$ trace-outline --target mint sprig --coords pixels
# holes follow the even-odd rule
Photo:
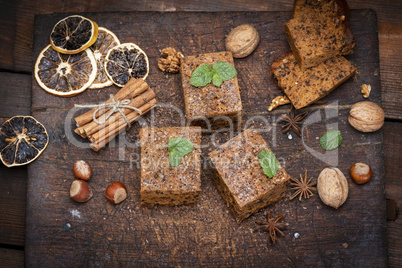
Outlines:
[[[321,138],[320,139],[320,144],[323,149],[329,151],[327,150],[332,150],[336,148],[342,144],[343,139],[339,130],[332,130],[323,134]]]
[[[271,151],[267,150],[262,150],[258,155],[260,164],[263,170],[264,174],[270,178],[274,177],[276,175],[277,171],[279,168],[279,163],[275,156]]]
[[[192,143],[192,142],[187,139],[180,137],[177,137],[170,139],[168,143],[169,159],[170,165],[174,167],[178,166],[181,162],[181,158],[186,155],[192,152],[194,147]]]
[[[229,80],[233,78],[237,75],[237,71],[231,64],[224,62],[218,61],[212,65],[212,69],[210,65],[204,64],[200,65],[194,70],[190,79],[190,84],[196,87],[201,87],[205,86],[211,82],[217,87],[218,87],[225,81]]]

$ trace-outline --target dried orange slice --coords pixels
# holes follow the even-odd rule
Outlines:
[[[49,139],[47,132],[44,126],[34,118],[31,116],[15,116],[4,122],[0,130],[0,158],[4,165],[8,167],[25,165],[30,163],[36,159],[45,149],[48,145]]]
[[[95,80],[89,88],[94,89],[102,88],[110,86],[114,83],[109,79],[104,70],[104,66],[105,58],[109,50],[114,47],[120,44],[119,40],[114,33],[107,29],[99,26],[98,31],[98,36],[96,42],[89,48],[93,51],[97,64],[97,74]]]
[[[50,42],[53,48],[57,51],[61,53],[68,54],[75,54],[85,50],[85,49],[90,47],[96,41],[98,33],[98,25],[94,22],[89,19],[79,15],[72,15],[61,20],[55,25],[51,33],[50,38]]]
[[[46,91],[57,96],[67,97],[76,95],[87,89],[93,82],[97,73],[97,64],[93,53],[89,48],[77,54],[62,54],[56,51],[49,45],[44,48],[38,57],[35,66],[35,77],[39,85]]]
[[[113,83],[118,86],[122,87],[133,77],[137,79],[142,78],[145,80],[148,75],[149,71],[149,65],[148,58],[144,51],[140,47],[133,43],[123,43],[111,49],[108,53],[105,60],[105,66],[104,66],[106,73]]]

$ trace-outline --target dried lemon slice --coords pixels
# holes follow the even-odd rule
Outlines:
[[[96,42],[89,48],[93,51],[97,64],[97,74],[95,80],[89,88],[94,89],[102,88],[110,86],[114,83],[109,79],[104,70],[104,66],[105,58],[109,50],[114,47],[120,44],[119,40],[114,33],[107,29],[99,26],[98,31],[98,36]]]
[[[8,167],[25,165],[33,161],[44,151],[48,144],[49,138],[46,130],[44,126],[34,118],[31,116],[15,116],[4,122],[0,131],[0,158],[4,165]]]
[[[87,49],[77,54],[67,55],[69,54],[62,54],[56,51],[49,44],[38,56],[35,66],[35,77],[38,83],[45,91],[58,96],[67,97],[76,95],[82,92],[92,84],[97,74],[97,66],[95,58],[91,50]]]
[[[142,78],[145,80],[148,75],[149,71],[149,65],[148,58],[144,51],[134,43],[123,43],[111,49],[108,53],[105,60],[105,69],[106,73],[111,80],[118,86],[122,87],[129,81],[131,77],[137,78]]]
[[[51,33],[50,38],[50,42],[53,48],[57,51],[61,53],[68,54],[75,54],[85,50],[85,49],[90,47],[96,41],[98,33],[98,25],[94,22],[89,19],[79,15],[72,15],[61,20],[55,25]]]

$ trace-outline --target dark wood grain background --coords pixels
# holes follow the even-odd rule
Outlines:
[[[296,177],[307,168],[311,177],[317,177],[320,171],[331,163],[347,173],[353,161],[368,162],[376,173],[371,183],[361,187],[350,182],[350,198],[342,208],[336,211],[322,204],[317,196],[303,203],[285,200],[270,208],[274,214],[284,214],[289,227],[276,247],[269,244],[267,234],[252,233],[256,221],[264,218],[264,209],[244,223],[237,224],[212,184],[210,168],[204,167],[202,171],[202,193],[199,201],[191,206],[146,208],[139,205],[139,161],[129,161],[140,153],[140,147],[122,145],[124,140],[97,153],[73,144],[72,139],[78,137],[65,129],[66,117],[75,103],[96,103],[120,89],[114,86],[104,90],[89,90],[73,98],[59,98],[47,93],[34,81],[32,85],[32,115],[49,128],[50,144],[39,160],[28,167],[28,183],[26,261],[27,266],[94,266],[100,264],[108,266],[145,264],[151,266],[232,266],[241,267],[249,265],[261,266],[268,261],[275,266],[348,265],[385,265],[387,261],[385,233],[385,206],[382,146],[382,132],[363,135],[352,128],[347,122],[348,111],[355,102],[363,100],[359,88],[362,83],[371,84],[373,88],[380,88],[377,23],[375,12],[368,10],[354,10],[351,15],[351,27],[360,46],[349,59],[359,71],[359,75],[349,81],[317,105],[307,108],[312,115],[329,114],[328,109],[335,113],[334,117],[324,119],[306,128],[304,134],[304,144],[296,137],[290,141],[272,123],[276,117],[289,110],[289,105],[268,114],[267,108],[272,98],[281,93],[269,75],[270,63],[289,48],[283,30],[283,25],[291,17],[291,12],[185,12],[165,13],[153,12],[83,13],[88,17],[114,32],[122,42],[135,42],[149,55],[150,71],[147,81],[158,97],[160,103],[173,105],[184,111],[181,83],[178,75],[165,75],[156,67],[161,48],[171,46],[188,55],[225,50],[224,38],[235,26],[245,23],[253,24],[261,35],[260,44],[251,56],[235,61],[243,105],[244,121],[265,131],[264,136],[291,176]],[[93,165],[94,176],[90,183],[96,195],[87,203],[78,205],[69,199],[68,192],[72,179],[71,168],[77,159],[84,159]],[[48,43],[48,36],[54,24],[68,14],[38,15],[35,20],[34,59]],[[317,140],[332,122],[342,131],[345,142],[339,150],[326,153],[319,148]],[[144,116],[145,124],[157,126],[181,126],[180,117],[168,107],[157,107],[154,112]],[[103,193],[108,184],[115,180],[122,181],[128,188],[130,196],[122,205],[114,206],[105,201]],[[203,135],[204,157],[215,147],[211,144],[215,135]],[[137,142],[139,123],[127,133],[126,140]],[[372,91],[371,100],[380,103],[381,91]],[[305,149],[306,145],[324,156],[318,158]],[[229,133],[221,132],[218,137],[221,142],[227,141]],[[302,238],[297,240],[292,237],[295,232],[302,234]],[[262,119],[270,123],[266,126],[261,126]],[[368,197],[371,205],[365,206]]]
[[[4,120],[17,114],[29,114],[31,106],[31,76],[33,63],[35,55],[32,55],[34,30],[34,14],[57,12],[82,12],[151,10],[162,11],[274,11],[291,11],[292,1],[249,1],[245,3],[241,1],[215,1],[199,3],[190,3],[186,1],[148,1],[138,2],[134,4],[130,1],[121,1],[117,3],[110,1],[89,1],[84,4],[73,1],[67,3],[59,1],[40,1],[31,3],[30,1],[0,1],[2,7],[0,11],[3,22],[0,26],[2,34],[0,38],[0,86],[3,98],[0,107],[0,117]],[[401,40],[402,28],[400,19],[401,3],[397,1],[348,1],[351,8],[371,8],[376,11],[378,19],[378,28],[382,98],[382,104],[386,113],[387,121],[383,129],[385,165],[385,187],[388,208],[387,237],[389,261],[389,267],[399,267],[402,263],[401,243],[401,230],[400,218],[393,218],[395,211],[402,199],[401,195],[402,185],[399,174],[399,166],[401,150],[401,116],[400,93],[402,60],[399,51]],[[24,262],[25,230],[26,180],[26,167],[7,169],[3,165],[0,169],[0,179],[4,189],[0,194],[0,212],[2,216],[0,220],[0,259],[4,259],[3,264],[9,267],[22,266]],[[208,236],[209,241],[214,241],[214,237]],[[106,242],[108,237],[101,236]]]

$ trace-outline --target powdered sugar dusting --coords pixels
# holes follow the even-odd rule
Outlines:
[[[81,218],[81,212],[75,209],[72,209],[70,212],[74,219],[76,216],[77,218]]]

